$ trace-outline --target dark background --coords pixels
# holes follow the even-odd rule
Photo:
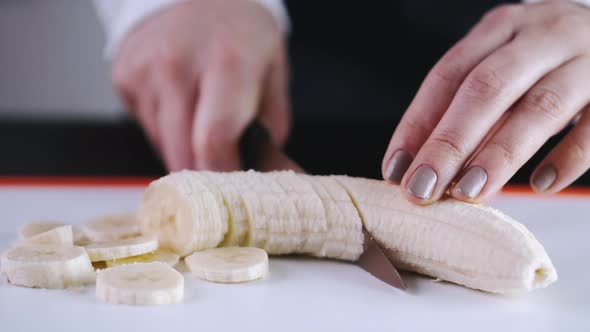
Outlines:
[[[291,90],[294,118],[292,135],[286,151],[308,171],[317,174],[342,174],[379,178],[381,159],[394,129],[427,72],[447,49],[463,36],[487,11],[500,3],[499,1],[365,1],[347,2],[286,0],[292,23],[292,30],[288,40],[291,68]],[[120,123],[62,122],[3,120],[0,124],[0,175],[147,176],[160,176],[166,173],[162,163],[143,137],[141,129],[130,120]],[[518,172],[511,183],[526,183],[533,168],[563,134],[551,139],[537,155]],[[590,184],[590,176],[587,174],[575,184]]]

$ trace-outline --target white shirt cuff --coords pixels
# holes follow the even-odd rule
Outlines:
[[[144,19],[157,12],[169,6],[187,0],[93,0],[97,12],[106,34],[106,44],[104,48],[104,56],[108,59],[112,59],[116,54],[122,41],[131,30]],[[284,33],[290,32],[290,19],[282,0],[253,0],[269,10],[277,22]]]
[[[590,0],[567,0],[569,1],[580,4],[587,7],[590,7]],[[547,0],[523,0],[524,3],[537,3],[544,2]]]

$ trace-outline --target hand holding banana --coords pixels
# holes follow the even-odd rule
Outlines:
[[[488,13],[467,35],[445,54],[429,73],[394,133],[382,163],[383,177],[392,183],[400,183],[407,198],[415,203],[427,204],[439,200],[449,189],[454,198],[469,202],[485,201],[501,188],[518,169],[551,137],[579,117],[576,125],[539,165],[531,176],[531,185],[537,192],[554,193],[569,185],[590,167],[590,115],[587,106],[590,101],[590,93],[586,86],[586,79],[590,74],[590,10],[570,1],[549,1],[535,4],[501,6]]]

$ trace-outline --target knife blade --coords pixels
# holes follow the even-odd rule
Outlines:
[[[366,229],[363,224],[362,230],[364,234],[363,252],[357,261],[357,264],[365,270],[377,278],[393,287],[403,290],[408,289],[403,279],[393,264],[385,254],[383,250],[378,243]]]
[[[243,170],[254,170],[264,172],[276,170],[292,170],[299,173],[305,173],[304,169],[285,154],[279,147],[274,144],[268,131],[260,122],[254,121],[245,131],[241,138],[240,145],[241,161]],[[401,276],[393,264],[385,254],[383,250],[377,242],[363,225],[362,229],[364,236],[363,252],[356,262],[356,264],[378,279],[393,287],[404,290],[406,289],[406,285]]]

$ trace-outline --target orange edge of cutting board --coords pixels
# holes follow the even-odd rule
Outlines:
[[[0,176],[0,187],[16,186],[19,187],[145,187],[152,181],[156,178],[142,177],[70,177],[66,176],[62,177],[36,177],[6,176],[4,177]]]
[[[4,177],[0,176],[0,187],[7,187],[11,186],[24,187],[101,187],[130,188],[145,187],[157,178],[154,177],[59,177],[29,177],[13,176]],[[525,185],[508,185],[502,190],[502,194],[515,195],[526,195],[537,196],[529,186]],[[564,196],[569,196],[590,197],[590,187],[577,186],[564,189],[560,192],[553,195]],[[539,198],[545,195],[538,195]]]

